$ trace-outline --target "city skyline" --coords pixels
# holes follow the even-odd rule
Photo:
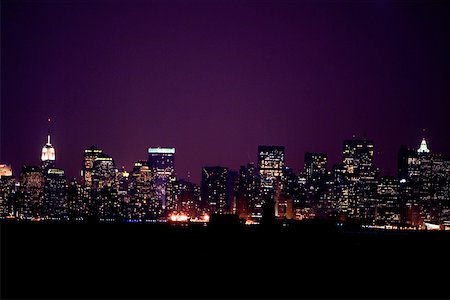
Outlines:
[[[81,162],[78,170],[69,170],[69,173],[61,164],[56,157],[60,157],[59,150],[55,156],[57,146],[49,142],[51,138],[53,140],[50,129],[47,130],[46,141],[40,153],[40,160],[47,160],[52,161],[52,167],[57,160],[57,166],[65,170],[68,179],[76,178],[79,181],[83,180],[83,173],[79,171],[83,169],[83,163]],[[177,167],[174,167],[172,172],[177,178],[186,179],[197,184],[201,183],[202,171],[204,167],[210,167],[219,166],[228,168],[232,170],[238,171],[240,167],[244,166],[250,163],[256,164],[258,161],[258,154],[257,147],[274,146],[286,148],[284,145],[258,145],[255,149],[254,154],[255,158],[245,162],[238,163],[238,167],[234,168],[226,165],[216,164],[203,164],[200,168],[199,174],[188,169],[184,175],[177,172]],[[329,160],[330,153],[325,153],[306,151],[298,155],[296,161],[303,161],[298,168],[294,168],[286,162],[284,167],[292,170],[297,174],[303,171],[307,171],[304,168],[307,161],[304,155],[313,154],[319,155],[324,154],[327,158],[327,171],[332,171],[333,165],[340,165],[344,163],[343,150],[342,146],[345,146],[345,141],[354,140],[361,140],[374,141],[369,138],[359,138],[355,136],[345,139],[341,142],[340,160],[335,162]],[[389,176],[398,177],[398,155],[403,147],[414,150],[418,150],[425,146],[422,144],[426,141],[427,150],[434,153],[439,153],[440,156],[449,157],[444,154],[436,151],[430,147],[430,142],[423,134],[421,140],[414,145],[402,144],[398,146],[398,150],[395,156],[395,166],[390,168],[395,169],[395,173],[385,173],[377,164],[377,157],[376,144],[375,142],[373,160],[379,176]],[[148,159],[152,150],[154,154],[161,152],[164,153],[168,151],[174,155],[177,147],[165,146],[150,146],[146,148]],[[15,166],[9,162],[0,161],[0,163],[5,164],[10,166],[13,172],[13,176],[17,178],[23,166],[31,166],[40,165],[39,158],[33,163]],[[121,160],[111,155],[116,163],[118,169],[131,172],[136,162],[144,160],[137,158],[128,166],[120,163]],[[86,147],[81,153],[86,153],[87,149],[97,148],[101,151],[106,150],[96,144],[92,144],[90,147]],[[285,155],[285,162],[289,161],[289,155]],[[48,124],[50,124],[50,118],[48,118]],[[176,155],[180,155],[178,149]],[[109,154],[108,150],[105,152]],[[73,177],[71,173],[75,174]],[[50,159],[45,156],[51,157]]]
[[[184,178],[189,170],[195,182],[200,182],[200,170],[203,165],[223,165],[235,169],[256,158],[254,149],[260,145],[285,145],[287,154],[287,164],[297,170],[303,166],[303,152],[327,153],[330,164],[340,162],[341,140],[353,137],[374,139],[376,146],[375,160],[382,173],[395,175],[398,147],[402,144],[413,146],[423,137],[423,129],[433,151],[449,156],[450,143],[447,116],[449,110],[450,34],[448,3],[409,2],[365,2],[357,5],[319,2],[173,1],[132,1],[122,6],[120,1],[86,3],[74,1],[62,4],[24,1],[3,1],[2,6],[2,65],[1,160],[13,164],[16,174],[22,164],[32,165],[47,129],[43,121],[49,116],[53,118],[52,139],[60,154],[59,165],[65,169],[69,177],[78,175],[80,161],[75,159],[81,151],[95,143],[129,169],[137,159],[146,159],[145,149],[150,146],[171,146],[178,150],[177,174]]]
[[[448,276],[442,276],[450,256],[450,1],[435,0],[0,0],[0,163],[1,299],[208,299],[376,299],[448,299]]]

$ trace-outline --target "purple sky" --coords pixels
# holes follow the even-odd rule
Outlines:
[[[296,170],[302,167],[305,152],[327,152],[331,163],[341,162],[342,140],[354,136],[374,139],[376,149],[376,162],[383,174],[396,174],[396,157],[400,144],[418,146],[424,127],[432,151],[450,155],[450,1],[410,2],[375,1],[371,2],[281,1],[170,1],[2,1],[1,30],[1,161],[12,164],[16,175],[23,164],[37,165],[46,137],[48,115],[53,119],[53,143],[56,148],[57,165],[65,169],[69,177],[78,176],[82,165],[82,151],[93,143],[115,158],[116,163],[130,169],[134,161],[147,158],[148,146],[176,146],[176,171],[181,178],[191,171],[193,181],[199,182],[202,165],[223,165],[234,169],[256,159],[258,145],[285,145],[287,164]]]

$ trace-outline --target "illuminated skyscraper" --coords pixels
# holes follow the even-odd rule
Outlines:
[[[450,209],[448,200],[450,197],[450,160],[439,155],[433,154],[429,148],[426,140],[423,138],[417,150],[411,149],[407,149],[403,146],[400,150],[398,159],[400,187],[400,196],[406,210],[403,216],[403,221],[410,225],[421,225],[425,222],[441,223],[447,220],[450,216],[445,212]]]
[[[401,221],[400,216],[401,208],[399,200],[399,184],[398,180],[393,177],[389,176],[383,176],[380,181],[377,188],[377,193],[379,200],[379,202],[376,208],[375,222],[380,225],[399,225]]]
[[[70,182],[68,186],[67,192],[68,210],[69,219],[71,220],[80,221],[85,220],[88,216],[88,199],[83,196],[84,195],[82,186],[81,186],[74,177]]]
[[[67,183],[65,175],[64,170],[55,168],[49,168],[44,171],[44,189],[43,212],[43,216],[48,219],[57,220],[68,219],[67,187]]]
[[[96,146],[92,145],[88,150],[87,148],[84,152],[83,161],[83,167],[81,173],[81,175],[83,179],[83,185],[87,187],[91,187],[92,185],[92,175],[93,171],[94,163],[98,156],[103,152],[102,150],[97,148]]]
[[[260,184],[259,177],[256,171],[254,163],[250,163],[245,166],[241,166],[239,171],[239,175],[236,182],[235,186],[234,207],[234,213],[238,214],[240,218],[248,219],[252,217],[262,217],[262,205],[260,199],[259,190]]]
[[[306,177],[306,182],[307,194],[306,194],[308,206],[314,208],[323,212],[325,209],[326,203],[325,187],[326,179],[328,178],[327,173],[327,155],[322,153],[311,153],[307,152],[305,155],[304,164],[304,170]]]
[[[200,194],[201,194],[199,186],[191,182],[183,180],[178,180],[179,189],[180,189],[179,203],[180,207],[180,211],[186,215],[191,218],[198,218],[202,217],[200,198]]]
[[[17,199],[14,204],[14,210],[17,218],[22,218],[29,219],[34,218],[38,218],[42,217],[43,193],[44,179],[41,167],[25,166],[21,169],[20,178],[20,195]]]
[[[321,182],[324,178],[327,172],[327,155],[322,153],[311,153],[307,152],[305,155],[305,159],[304,168],[307,180],[309,183],[314,184]]]
[[[217,167],[202,167],[202,173],[201,196],[202,206],[206,214],[222,214],[226,213],[228,194],[227,195],[228,179],[228,168],[216,166]]]
[[[273,190],[275,181],[283,176],[283,172],[285,164],[285,146],[258,146],[258,163],[259,171],[261,179],[261,187],[264,189]]]
[[[114,160],[108,155],[104,153],[100,153],[95,160],[93,164],[92,173],[93,208],[93,212],[102,220],[112,220],[118,218],[120,214],[120,203],[118,197],[118,170],[115,166]]]
[[[142,220],[147,217],[153,219],[161,214],[161,206],[154,196],[152,185],[153,174],[147,161],[137,161],[134,165],[133,169],[129,177],[129,183],[128,187],[129,201],[126,203],[124,208],[125,212],[125,218],[132,220]]]
[[[165,188],[170,176],[174,175],[175,153],[175,148],[156,148],[148,148],[148,162],[154,176],[154,186],[156,198],[160,201],[163,209],[165,208],[165,194],[166,196]]]
[[[15,189],[15,179],[13,176],[11,166],[4,164],[0,164],[0,217],[5,217],[12,214],[12,203],[14,195]]]
[[[55,148],[52,146],[50,138],[51,138],[50,133],[50,131],[47,136],[47,142],[43,147],[41,153],[42,168],[45,170],[54,166],[54,162],[56,158],[55,152]]]
[[[373,140],[357,140],[344,140],[343,161],[343,169],[348,185],[348,193],[347,198],[348,207],[347,211],[349,217],[358,218],[366,222],[371,222],[374,218],[375,208],[377,204],[376,194],[378,181],[377,180],[377,169],[373,166],[374,148]]]

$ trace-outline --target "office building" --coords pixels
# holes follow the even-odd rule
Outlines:
[[[201,196],[202,206],[205,212],[210,215],[213,214],[222,214],[226,213],[228,194],[227,195],[228,179],[228,168],[216,166],[217,167],[203,167],[202,170]]]
[[[148,149],[148,162],[153,174],[154,178],[154,189],[156,198],[161,204],[162,209],[164,209],[166,204],[165,199],[166,191],[165,193],[166,185],[170,176],[174,175],[175,169],[175,148],[152,148],[152,147]]]
[[[65,175],[64,170],[56,168],[49,168],[44,170],[44,189],[43,212],[43,217],[47,219],[54,220],[64,220],[68,219],[68,213],[67,190],[67,183]]]

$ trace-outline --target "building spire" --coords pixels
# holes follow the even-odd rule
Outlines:
[[[427,145],[427,143],[424,137],[421,142],[420,146],[417,151],[419,152],[417,153],[429,153],[430,151]]]
[[[47,143],[49,145],[51,145],[50,134],[50,125],[51,119],[52,118],[48,117],[48,128]]]

